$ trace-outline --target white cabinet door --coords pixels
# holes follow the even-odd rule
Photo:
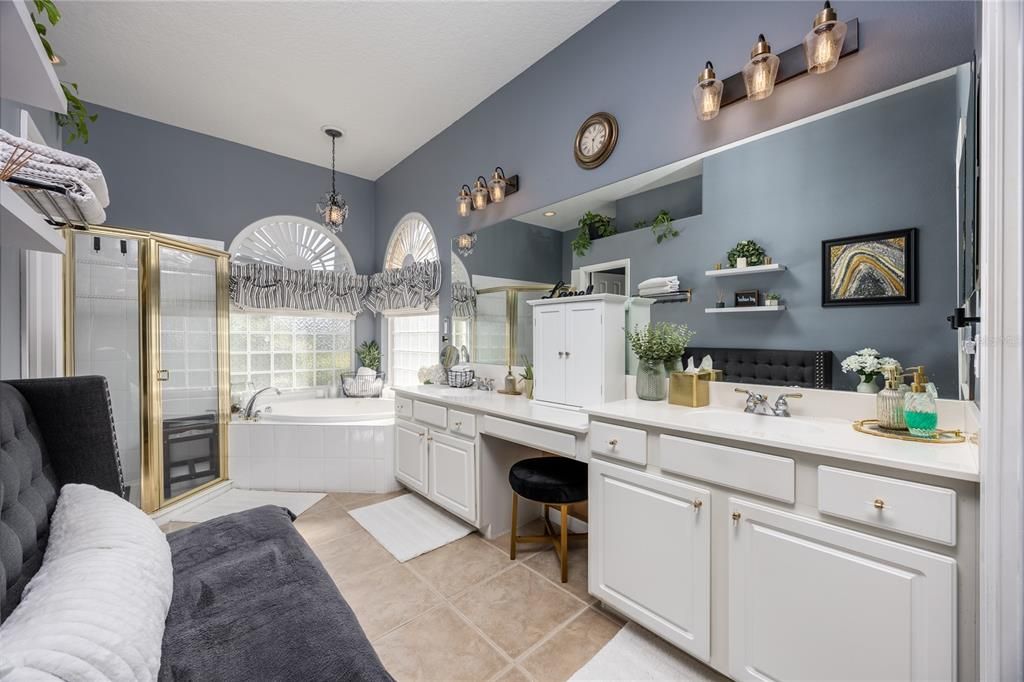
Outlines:
[[[705,661],[710,658],[710,554],[711,500],[709,491],[592,458],[589,467],[589,592],[678,647]]]
[[[428,438],[429,448],[429,498],[450,511],[472,523],[476,524],[476,451],[475,442],[431,432]]]
[[[534,369],[535,373],[534,396],[536,400],[561,403],[565,401],[566,370],[565,349],[565,324],[564,305],[545,305],[535,307],[533,311],[534,335]]]
[[[730,497],[729,598],[729,675],[737,680],[950,680],[956,677],[956,561],[950,558]]]
[[[395,478],[412,490],[425,494],[427,493],[427,429],[420,425],[396,419],[395,426],[396,431],[395,442]]]
[[[599,301],[592,301],[569,304],[565,306],[566,362],[565,403],[576,406],[603,403],[603,373],[605,361],[603,354],[604,331],[602,322],[603,304]]]

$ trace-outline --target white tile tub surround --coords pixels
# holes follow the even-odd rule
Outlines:
[[[321,492],[390,492],[400,488],[394,477],[393,440],[393,420],[379,420],[365,423],[312,424],[255,423],[235,422],[229,425],[229,476],[237,488]]]

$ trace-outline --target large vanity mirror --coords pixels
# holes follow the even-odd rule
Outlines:
[[[968,321],[976,315],[978,299],[976,220],[976,111],[973,67],[966,64],[761,135],[568,199],[453,241],[453,338],[476,362],[521,364],[520,355],[531,356],[528,308],[520,302],[561,280],[581,289],[629,294],[627,325],[666,322],[685,324],[695,333],[690,349],[700,357],[710,353],[728,381],[857,390],[858,375],[842,372],[843,359],[867,347],[907,368],[923,364],[940,397],[973,399],[978,389],[970,343],[974,322],[954,331],[948,318],[959,307]],[[655,278],[677,278],[678,286],[638,291],[641,284]]]

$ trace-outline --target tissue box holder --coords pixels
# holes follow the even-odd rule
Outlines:
[[[670,377],[668,403],[690,407],[703,407],[709,405],[710,400],[709,393],[709,382],[721,380],[722,374],[721,370],[702,371],[696,374],[681,372],[672,372]]]

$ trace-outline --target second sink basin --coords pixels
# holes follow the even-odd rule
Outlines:
[[[796,417],[779,417],[751,414],[737,411],[714,409],[691,411],[680,419],[680,425],[695,428],[701,428],[720,432],[724,437],[731,433],[760,437],[798,440],[819,439],[828,432],[828,426],[808,419]]]

